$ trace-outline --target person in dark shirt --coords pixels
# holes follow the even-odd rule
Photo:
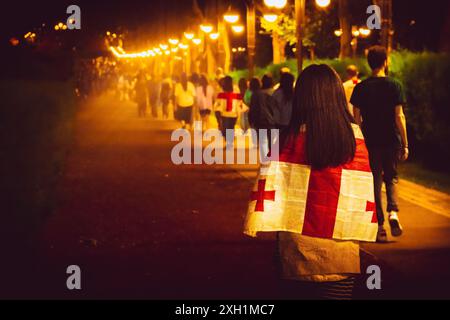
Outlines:
[[[387,60],[387,53],[385,47],[375,46],[369,49],[368,62],[372,70],[372,76],[359,84],[355,88],[350,101],[354,108],[355,121],[361,126],[369,153],[370,163],[374,178],[374,189],[377,215],[379,226],[377,241],[382,242],[387,242],[387,234],[384,228],[384,213],[382,205],[381,192],[383,180],[386,186],[387,206],[392,236],[399,237],[403,231],[398,216],[399,211],[396,188],[398,180],[397,168],[398,160],[406,161],[409,155],[405,116],[402,108],[406,103],[404,94],[401,84],[395,80],[386,76]]]

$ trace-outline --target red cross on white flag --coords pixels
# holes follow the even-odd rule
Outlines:
[[[352,162],[336,168],[330,168],[323,170],[314,170],[306,164],[305,147],[305,134],[300,134],[294,142],[295,147],[281,151],[279,161],[272,161],[266,170],[264,176],[259,177],[255,190],[252,194],[244,232],[249,235],[254,236],[259,232],[267,232],[284,231],[297,233],[308,236],[331,239],[346,240],[375,241],[378,226],[375,211],[373,187],[373,179],[369,164],[368,153],[360,130],[356,125],[354,129],[357,145],[355,157]]]

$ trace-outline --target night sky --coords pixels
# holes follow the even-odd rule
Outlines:
[[[43,0],[40,1],[10,1],[2,3],[1,35],[4,40],[14,36],[20,36],[43,23],[51,25],[59,21],[65,21],[67,16],[65,12],[68,5],[75,4],[81,6],[82,16],[82,30],[83,36],[90,37],[94,34],[100,33],[110,29],[114,30],[120,26],[131,31],[143,28],[150,37],[163,33],[167,35],[173,33],[181,33],[195,18],[192,12],[192,0],[91,0],[73,1],[61,0],[57,1]],[[410,41],[412,46],[417,46],[421,43],[426,47],[432,49],[436,48],[441,36],[442,27],[449,18],[449,0],[412,1],[408,0],[394,0],[394,11],[396,28],[398,37],[404,41]],[[238,0],[230,1],[218,1],[237,4],[243,2]],[[205,2],[215,0],[199,0],[199,5],[203,6]],[[413,26],[409,26],[412,21],[416,22]],[[353,1],[367,1],[365,0],[349,0]]]

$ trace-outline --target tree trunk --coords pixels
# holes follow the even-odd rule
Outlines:
[[[350,16],[348,0],[339,0],[339,19],[340,27],[342,31],[342,34],[340,38],[340,49],[339,58],[342,59],[346,58],[351,57],[352,53],[351,43],[352,39],[352,33],[350,20]]]
[[[281,63],[280,48],[280,42],[278,33],[275,31],[273,31],[272,34],[272,40],[273,58],[273,62],[274,64],[278,64]]]

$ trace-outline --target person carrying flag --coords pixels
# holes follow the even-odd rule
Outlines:
[[[282,278],[297,289],[297,298],[351,299],[355,277],[360,273],[359,241],[375,242],[378,229],[368,152],[361,132],[348,111],[344,89],[341,80],[335,71],[327,65],[311,65],[302,72],[296,84],[290,125],[281,139],[281,146],[278,158],[271,158],[269,163],[261,167],[260,173],[252,193],[243,233],[254,237],[260,232],[277,232],[279,254]]]

